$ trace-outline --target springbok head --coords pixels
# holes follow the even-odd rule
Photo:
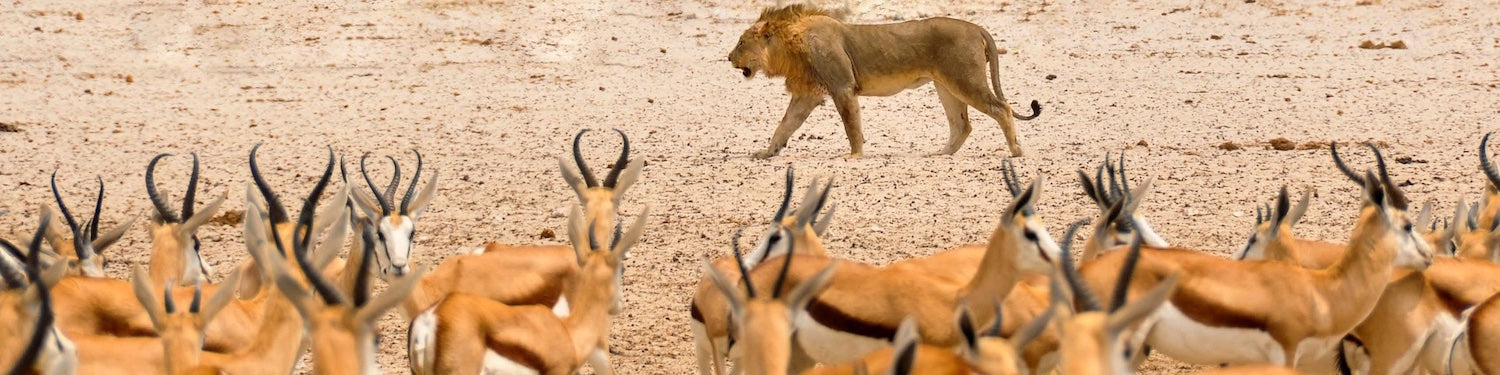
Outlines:
[[[197,229],[208,222],[217,212],[227,196],[226,192],[207,205],[202,211],[195,212],[194,204],[199,178],[199,160],[196,153],[192,153],[192,169],[183,198],[180,217],[171,207],[166,197],[158,192],[154,174],[157,164],[163,159],[173,155],[164,153],[156,156],[149,162],[145,176],[146,191],[156,211],[153,217],[151,230],[153,241],[154,251],[169,251],[182,255],[181,284],[193,284],[207,280],[208,275],[214,274],[211,266],[202,259],[200,252],[201,244],[196,234]]]
[[[108,266],[108,261],[101,252],[119,240],[125,232],[134,222],[133,218],[100,235],[99,224],[105,190],[101,177],[97,179],[99,186],[92,217],[88,220],[82,223],[76,221],[61,195],[56,182],[57,173],[55,170],[51,177],[51,188],[58,207],[72,236],[71,241],[63,241],[61,235],[49,230],[48,240],[59,255],[66,257],[76,257],[68,260],[70,269],[76,267],[79,273],[88,277],[100,278],[105,277],[104,269]],[[74,254],[67,254],[70,248]]]
[[[1390,235],[1396,239],[1396,252],[1395,265],[1423,270],[1432,263],[1432,250],[1427,240],[1419,234],[1413,221],[1408,216],[1409,201],[1398,185],[1391,180],[1382,153],[1372,143],[1366,142],[1365,146],[1371,150],[1375,157],[1378,175],[1367,170],[1363,176],[1355,172],[1344,162],[1337,151],[1337,142],[1331,142],[1330,149],[1335,165],[1347,178],[1364,187],[1365,199],[1361,217],[1365,217],[1372,213],[1380,215],[1382,226],[1388,231],[1376,235]]]
[[[1170,245],[1156,233],[1144,215],[1137,209],[1149,191],[1151,180],[1148,180],[1133,190],[1126,175],[1125,157],[1123,151],[1116,164],[1107,152],[1104,162],[1096,168],[1092,178],[1081,169],[1077,173],[1085,193],[1094,202],[1101,211],[1107,210],[1112,204],[1121,200],[1128,200],[1129,204],[1124,209],[1128,214],[1112,223],[1107,237],[1099,238],[1099,246],[1106,249],[1128,244],[1133,231],[1140,231],[1144,237],[1148,247],[1166,247]]]
[[[619,205],[623,196],[636,180],[644,164],[644,159],[629,160],[630,146],[629,139],[622,130],[612,129],[621,137],[622,143],[621,152],[602,182],[598,181],[592,171],[584,161],[580,147],[581,140],[590,129],[582,129],[575,135],[572,145],[572,157],[579,173],[574,173],[568,166],[568,161],[559,157],[559,167],[565,181],[573,190],[583,208],[586,221],[592,225],[591,231],[601,238],[609,236],[611,223],[615,223]]]
[[[438,176],[435,171],[421,192],[417,193],[416,189],[423,171],[423,160],[420,152],[412,150],[416,157],[416,170],[399,203],[395,195],[401,182],[401,167],[394,157],[386,156],[393,168],[391,179],[383,192],[375,185],[366,168],[367,154],[360,158],[360,171],[372,195],[367,196],[357,190],[352,194],[353,200],[368,219],[365,223],[374,226],[373,230],[376,236],[375,252],[379,275],[384,279],[393,276],[399,277],[412,271],[411,264],[416,221],[425,210],[436,192]]]

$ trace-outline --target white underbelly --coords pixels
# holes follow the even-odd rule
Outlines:
[[[509,359],[491,350],[486,349],[481,374],[486,375],[536,375],[540,373],[537,370],[527,367]]]
[[[797,330],[796,336],[806,353],[816,362],[826,365],[838,365],[848,363],[860,358],[871,352],[892,345],[889,341],[882,339],[876,339],[839,331],[816,322],[809,314],[798,314],[795,323]]]
[[[1284,364],[1282,348],[1267,332],[1255,329],[1211,327],[1190,319],[1169,301],[1156,311],[1157,320],[1148,335],[1147,342],[1153,349],[1179,361],[1201,365],[1273,363]]]

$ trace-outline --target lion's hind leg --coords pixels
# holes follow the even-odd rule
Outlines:
[[[998,122],[1004,134],[1012,157],[1023,157],[1023,150],[1019,144],[1011,107],[996,96],[984,82],[977,80],[957,80],[950,89],[965,103],[984,113]]]
[[[931,155],[952,155],[960,149],[972,131],[972,127],[968,112],[968,105],[961,99],[941,84],[936,84],[936,90],[946,115],[950,129],[950,135],[946,147]]]

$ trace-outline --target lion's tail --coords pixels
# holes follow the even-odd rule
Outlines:
[[[981,30],[981,34],[983,35],[986,42],[986,57],[989,64],[990,78],[994,92],[1002,103],[1006,102],[1007,100],[1001,88],[998,71],[998,50],[993,38],[987,30]],[[1015,119],[1024,121],[1034,119],[1040,115],[1041,109],[1038,101],[1034,100],[1030,102],[1031,115],[1027,116],[1022,116],[1012,110],[1011,114]]]

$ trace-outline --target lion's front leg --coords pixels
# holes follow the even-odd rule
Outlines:
[[[862,147],[864,140],[862,133],[857,95],[850,90],[843,90],[833,93],[834,103],[844,124],[845,131],[852,151],[846,157],[846,159],[853,159],[862,157]]]
[[[781,149],[785,147],[791,135],[802,126],[806,119],[815,108],[822,104],[822,95],[794,94],[782,119],[774,133],[769,146],[766,150],[755,153],[754,157],[758,159],[764,159],[777,154]]]

